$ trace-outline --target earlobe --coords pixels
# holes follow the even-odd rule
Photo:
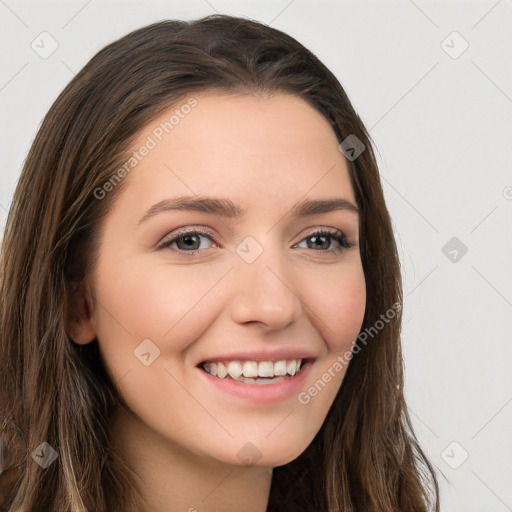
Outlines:
[[[94,321],[92,299],[85,282],[83,281],[80,283],[72,283],[70,293],[69,293],[66,325],[68,335],[75,343],[83,345],[90,343],[96,339],[96,335],[94,327]]]

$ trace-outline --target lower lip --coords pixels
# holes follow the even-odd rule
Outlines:
[[[250,401],[256,403],[268,404],[281,402],[299,393],[305,384],[314,361],[309,361],[304,364],[299,373],[282,381],[271,384],[247,384],[231,379],[227,379],[216,377],[198,367],[198,370],[208,383],[227,393]]]

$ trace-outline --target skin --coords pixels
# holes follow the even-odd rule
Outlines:
[[[159,512],[182,511],[217,512],[237,510],[265,512],[274,468],[292,461],[304,451],[319,430],[342,383],[346,366],[306,406],[298,402],[297,394],[279,403],[260,405],[226,393],[198,378],[195,365],[209,356],[240,349],[263,349],[282,346],[308,348],[316,357],[304,391],[331,368],[339,355],[351,349],[362,325],[366,299],[365,282],[358,244],[358,212],[340,210],[293,220],[289,211],[298,200],[340,197],[355,203],[345,158],[339,150],[336,135],[325,118],[302,99],[283,93],[269,98],[208,93],[195,96],[199,104],[127,175],[125,187],[102,225],[98,265],[86,281],[75,303],[79,321],[70,326],[72,339],[82,345],[98,338],[105,365],[129,409],[120,406],[113,426],[116,446],[140,476],[148,510]],[[166,211],[138,224],[149,208],[163,199],[194,194],[229,198],[248,211],[242,219],[227,219],[208,213],[189,211]],[[213,237],[201,236],[192,241],[197,254],[190,256],[182,238],[166,249],[156,249],[157,244],[184,226],[207,228]],[[264,250],[250,265],[235,250],[246,236],[252,236]],[[134,355],[135,348],[148,338],[160,349],[160,356],[146,367]],[[341,248],[334,237],[312,243],[313,228],[341,229],[352,248]],[[170,117],[174,107],[142,129],[132,148],[140,148],[155,128]],[[236,454],[248,441],[258,448],[260,459],[251,466],[245,466]]]

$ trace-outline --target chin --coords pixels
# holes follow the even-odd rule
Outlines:
[[[244,443],[237,441],[232,442],[235,447],[228,453],[218,454],[216,458],[226,463],[239,466],[270,468],[286,465],[299,457],[307,448],[311,441],[308,439],[301,439],[292,444],[290,438],[285,440],[281,438],[277,438],[271,442],[264,437],[260,440],[253,439]]]

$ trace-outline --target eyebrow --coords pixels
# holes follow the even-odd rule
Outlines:
[[[151,207],[140,220],[137,224],[141,224],[150,218],[158,214],[170,211],[193,211],[214,214],[223,217],[233,219],[240,219],[244,217],[248,210],[239,206],[229,199],[204,196],[182,196],[163,200]],[[353,203],[343,198],[331,198],[327,199],[305,200],[295,204],[290,213],[293,218],[297,218],[336,211],[343,210],[359,214],[359,208]]]

